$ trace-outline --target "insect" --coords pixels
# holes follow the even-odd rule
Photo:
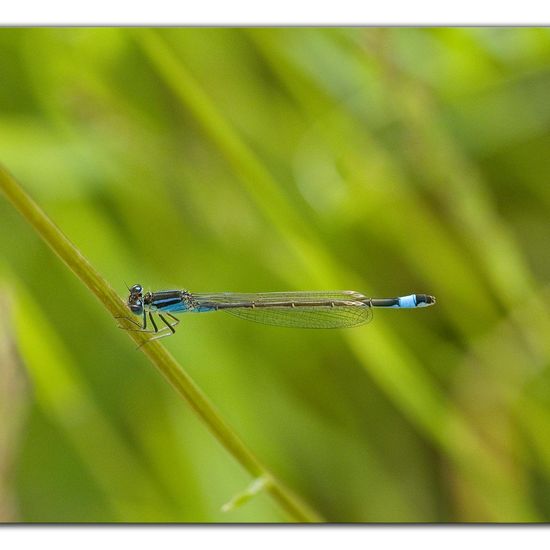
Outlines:
[[[156,334],[149,340],[154,340],[175,334],[175,326],[181,321],[174,314],[215,312],[222,311],[244,319],[270,325],[297,328],[345,328],[358,326],[369,322],[372,318],[374,308],[400,308],[405,309],[425,307],[436,304],[436,300],[432,295],[416,294],[394,298],[370,298],[354,291],[312,291],[249,293],[224,292],[220,293],[191,293],[186,290],[166,290],[144,293],[143,288],[140,284],[135,284],[129,290],[127,305],[131,312],[141,318],[141,322],[131,319],[127,319],[137,327],[128,329]],[[160,329],[155,320],[155,315],[162,323]],[[148,319],[151,325],[148,329]]]

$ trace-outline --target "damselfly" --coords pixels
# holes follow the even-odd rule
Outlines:
[[[127,319],[137,327],[127,330],[156,333],[152,340],[175,334],[175,327],[180,321],[172,314],[223,311],[244,319],[270,325],[298,328],[343,328],[359,326],[371,321],[373,308],[417,308],[433,305],[436,301],[434,297],[426,294],[416,294],[394,298],[369,298],[355,291],[311,291],[256,293],[191,293],[185,290],[169,290],[144,293],[141,285],[137,284],[130,288],[127,304],[132,313],[142,318],[141,322]],[[159,330],[153,315],[157,315],[164,325]],[[149,318],[151,328],[146,324]]]

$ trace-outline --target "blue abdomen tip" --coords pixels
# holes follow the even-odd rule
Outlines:
[[[413,308],[417,307],[416,299],[416,295],[407,295],[409,296],[400,297],[399,300],[399,307],[402,308]]]

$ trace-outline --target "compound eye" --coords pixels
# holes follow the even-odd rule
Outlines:
[[[143,289],[142,290],[142,286],[138,284],[131,286],[130,292],[133,294],[141,294]]]
[[[143,306],[141,301],[135,303],[130,305],[129,307],[133,314],[140,315],[143,311]]]

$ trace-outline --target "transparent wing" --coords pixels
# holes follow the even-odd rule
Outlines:
[[[345,301],[368,302],[369,298],[358,292],[349,290],[335,290],[333,291],[302,291],[280,292],[254,293],[238,293],[230,292],[208,293],[192,293],[190,297],[199,302],[238,303],[247,302],[265,303],[282,302],[293,302],[330,301]]]
[[[317,307],[313,308],[303,307],[293,310],[286,308],[271,307],[262,309],[243,308],[225,309],[226,313],[251,321],[276,326],[298,328],[348,328],[365,324],[372,319],[372,309],[366,305],[354,307],[340,307],[331,309],[327,307]]]
[[[233,293],[201,294],[193,294],[193,299],[199,307],[224,311],[230,314],[247,320],[270,325],[298,328],[346,328],[364,324],[372,320],[372,310],[366,297],[359,293],[352,291],[310,291],[306,292],[289,292],[245,294]]]

